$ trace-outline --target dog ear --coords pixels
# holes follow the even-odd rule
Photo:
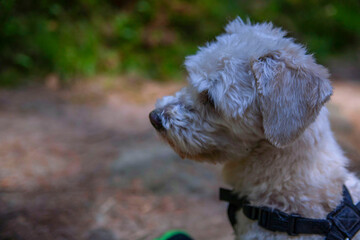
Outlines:
[[[264,133],[269,142],[278,147],[283,147],[292,142],[314,121],[323,105],[329,99],[332,94],[332,87],[328,79],[329,75],[327,69],[320,65],[316,64],[311,55],[306,55],[304,49],[299,49],[297,53],[292,52],[292,54],[286,53],[275,52],[262,57],[253,62],[251,67],[257,84],[257,94],[263,119]]]

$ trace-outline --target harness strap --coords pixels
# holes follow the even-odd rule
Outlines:
[[[321,219],[312,219],[304,218],[299,215],[295,214],[287,214],[278,210],[264,207],[259,208],[255,207],[245,206],[244,205],[243,210],[244,215],[253,220],[258,220],[258,224],[262,227],[272,231],[286,232],[288,235],[293,236],[300,234],[318,234],[325,235],[330,229],[330,221]]]
[[[252,220],[257,220],[259,226],[271,231],[286,232],[288,235],[293,236],[300,234],[317,234],[326,236],[325,240],[342,240],[346,238],[351,239],[360,229],[360,202],[355,206],[352,201],[351,196],[346,187],[344,185],[343,190],[343,201],[335,210],[328,214],[327,219],[313,219],[301,217],[300,215],[294,214],[288,214],[279,210],[266,207],[259,207],[251,206],[245,197],[240,198],[230,190],[220,188],[220,200],[229,202],[228,215],[230,221],[235,231],[236,219],[236,212],[242,209],[245,216]]]

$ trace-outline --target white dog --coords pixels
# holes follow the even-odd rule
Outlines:
[[[238,196],[246,196],[252,206],[264,206],[290,214],[296,213],[306,218],[325,219],[343,200],[342,188],[344,184],[349,190],[355,204],[360,200],[360,185],[358,179],[346,169],[348,161],[336,141],[330,128],[327,109],[324,105],[330,98],[332,91],[328,71],[322,66],[316,63],[312,55],[307,54],[304,47],[285,37],[285,32],[269,23],[257,24],[245,23],[239,18],[227,24],[225,33],[217,37],[215,41],[207,44],[194,55],[186,58],[185,65],[189,74],[188,79],[189,85],[172,96],[167,96],[159,100],[154,111],[150,113],[150,120],[159,133],[181,157],[197,160],[224,164],[223,175],[225,182],[232,186]],[[324,235],[312,234],[303,234],[293,237],[284,232],[273,232],[259,226],[257,222],[246,217],[242,211],[237,212],[236,239],[324,239]]]

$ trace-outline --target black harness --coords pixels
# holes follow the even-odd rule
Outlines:
[[[247,197],[240,198],[230,190],[220,188],[220,200],[229,202],[228,211],[228,217],[235,231],[236,219],[236,212],[242,209],[243,212],[246,217],[252,220],[257,220],[259,226],[271,231],[285,232],[291,236],[295,236],[299,234],[315,234],[324,235],[326,240],[338,240],[351,239],[360,229],[360,202],[356,205],[354,205],[350,194],[347,188],[343,185],[343,199],[340,205],[334,210],[327,215],[326,219],[314,219],[301,217],[300,215],[294,214],[288,214],[279,210],[266,207],[259,207],[251,206],[246,198]]]

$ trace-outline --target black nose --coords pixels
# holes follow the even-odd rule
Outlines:
[[[149,118],[151,123],[154,127],[155,129],[159,130],[163,129],[162,121],[160,116],[161,110],[157,110],[159,109],[155,110],[154,109],[151,113],[150,111]]]

